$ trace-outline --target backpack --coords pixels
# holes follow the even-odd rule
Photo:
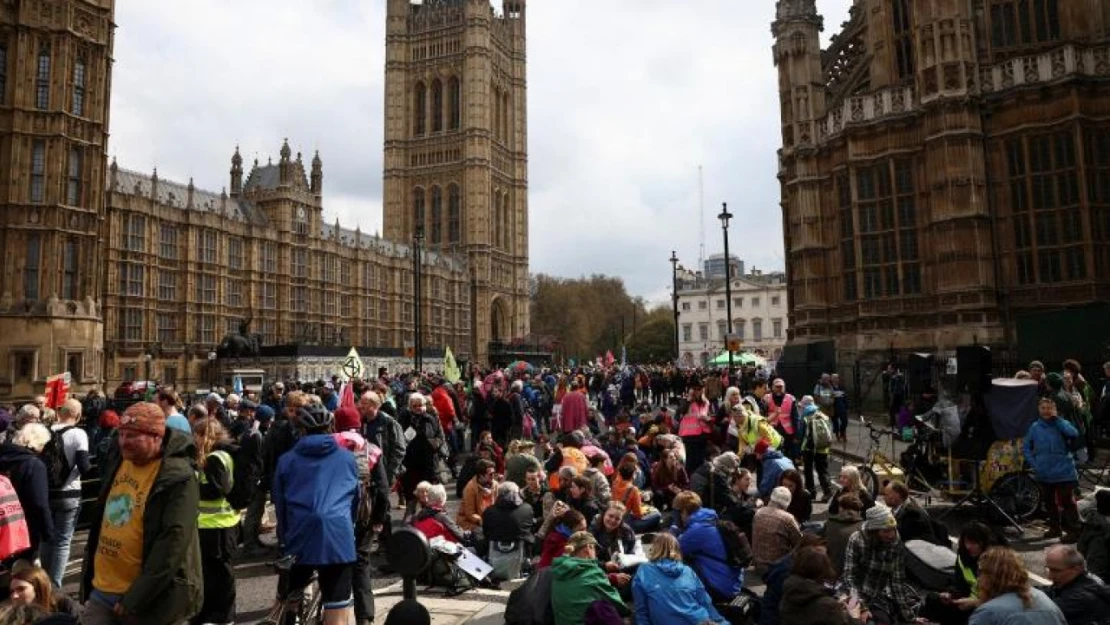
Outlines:
[[[826,449],[832,445],[832,437],[831,425],[828,419],[819,417],[814,414],[814,418],[810,420],[810,424],[814,446],[815,450]]]
[[[725,563],[734,568],[746,568],[752,563],[753,555],[749,540],[739,529],[735,524],[727,520],[717,519],[716,526],[725,548]]]
[[[50,490],[60,490],[64,487],[70,476],[73,468],[66,455],[63,434],[77,426],[68,426],[55,430],[51,430],[51,438],[45,445],[40,453],[40,457],[47,469],[48,486]]]
[[[240,437],[238,448],[231,455],[233,460],[232,487],[226,498],[229,505],[236,510],[241,510],[249,506],[262,476],[262,456],[261,452],[262,442],[261,435],[253,430],[248,430]]]

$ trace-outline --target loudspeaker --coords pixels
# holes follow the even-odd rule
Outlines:
[[[932,382],[934,367],[933,366],[934,358],[932,354],[919,353],[912,353],[909,357],[906,373],[906,380],[909,393],[914,396],[923,392],[930,387],[936,388],[930,383]]]
[[[972,346],[961,346],[957,348],[957,389],[961,391],[966,390],[972,393],[980,393],[987,392],[991,386],[992,356],[989,347],[978,345]]]

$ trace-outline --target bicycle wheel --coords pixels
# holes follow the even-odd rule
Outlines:
[[[865,490],[871,494],[873,500],[877,499],[880,485],[880,481],[877,475],[871,467],[866,465],[858,465],[857,468],[860,475],[862,485]]]
[[[322,596],[318,581],[313,581],[306,591],[304,602],[302,604],[302,618],[301,623],[308,625],[323,625],[324,621],[323,611]]]
[[[1016,520],[1023,521],[1035,514],[1040,507],[1041,497],[1041,489],[1028,473],[1012,473],[1002,477],[993,484],[988,495],[1000,508]]]

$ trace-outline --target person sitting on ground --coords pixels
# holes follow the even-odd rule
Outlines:
[[[71,617],[67,620],[56,620],[56,616],[52,616],[36,604],[13,603],[0,604],[0,625],[36,625],[41,623],[45,625],[69,625],[77,622]]]
[[[624,556],[644,557],[644,553],[642,543],[631,526],[625,521],[627,510],[620,501],[611,501],[603,514],[599,515],[589,529],[598,542],[597,556],[599,563],[608,575],[611,583],[618,588],[627,587],[631,579],[630,575],[622,570],[617,558]]]
[[[524,502],[531,506],[533,513],[533,519],[536,524],[542,524],[544,517],[544,499],[548,492],[546,482],[543,478],[541,471],[528,471],[525,475],[525,485],[521,490],[521,495]]]
[[[522,489],[525,485],[525,476],[528,471],[535,470],[542,470],[542,463],[534,456],[535,444],[530,440],[514,440],[509,444],[508,453],[505,464],[505,479],[517,484]]]
[[[687,562],[705,582],[708,591],[715,602],[729,602],[742,591],[745,568],[731,566],[727,559],[727,550],[717,526],[718,516],[714,510],[703,507],[700,497],[692,491],[684,491],[675,497],[674,508],[677,513],[676,524],[670,531],[678,537],[681,550]]]
[[[762,473],[759,484],[759,494],[765,501],[769,499],[772,490],[780,484],[781,475],[788,470],[797,470],[793,462],[779,451],[770,447],[770,443],[765,439],[761,439],[754,448],[756,458],[761,463]]]
[[[575,532],[568,540],[564,556],[555,559],[551,567],[552,583],[552,608],[556,625],[584,625],[587,611],[595,601],[606,601],[622,615],[627,616],[630,612],[596,561],[597,542],[588,531]]]
[[[568,480],[566,478],[569,472],[565,466],[561,471],[562,475],[560,479],[561,488],[552,494],[552,501],[561,501],[582,513],[587,520],[587,524],[592,523],[594,518],[598,515],[600,510],[592,496],[592,482],[588,477],[581,475],[575,475]],[[541,535],[546,533],[547,527],[541,527]],[[552,509],[545,504],[545,508]]]
[[[907,486],[899,481],[889,481],[883,490],[883,499],[885,504],[890,507],[897,521],[899,536],[903,543],[913,540],[922,540],[932,543],[936,542],[932,523],[928,513],[913,499]]]
[[[428,484],[422,491],[425,502],[425,506],[413,516],[411,522],[412,527],[418,530],[430,541],[437,537],[441,537],[456,544],[469,540],[469,533],[461,528],[446,512],[446,502],[447,496],[444,486],[440,484],[434,485]]]
[[[662,533],[655,537],[649,553],[649,562],[638,568],[632,584],[635,620],[636,625],[703,625],[707,623],[723,625],[727,622],[717,611],[702,581],[692,569],[684,563],[678,540],[670,534]]]
[[[673,450],[664,450],[660,455],[660,459],[653,467],[651,476],[652,492],[652,502],[661,510],[670,509],[671,503],[676,495],[683,490],[690,488],[690,479],[684,467]]]
[[[456,498],[461,500],[466,486],[467,486],[477,473],[477,463],[483,460],[491,462],[496,467],[493,456],[492,450],[488,447],[478,446],[467,458],[460,469],[456,482]]]
[[[773,563],[792,551],[800,541],[801,535],[798,522],[787,510],[791,500],[791,493],[786,487],[780,486],[773,490],[768,504],[757,511],[754,518],[752,531],[753,563],[757,571],[763,572]]]
[[[1095,492],[1094,502],[1080,507],[1080,513],[1082,524],[1082,529],[1078,540],[1077,547],[1086,560],[1088,571],[1103,580],[1110,580],[1110,490],[1100,489]]]
[[[62,614],[71,616],[75,618],[80,616],[79,606],[59,588],[55,587],[45,570],[26,561],[21,560],[16,562],[12,568],[9,586],[9,598],[13,604],[35,604],[49,614]]]
[[[991,547],[1005,544],[1003,539],[984,523],[973,521],[964,527],[958,540],[956,565],[948,589],[940,594],[930,593],[926,596],[920,615],[943,625],[966,625],[974,609],[980,605],[978,586],[979,561],[982,554]]]
[[[595,454],[589,457],[590,466],[586,470],[583,475],[591,480],[591,491],[595,503],[599,510],[603,509],[611,498],[611,486],[609,480],[605,474],[605,466],[609,459],[602,450],[597,450]]]
[[[824,549],[816,547],[809,547],[800,550],[794,557],[789,577],[784,581],[779,613],[782,623],[793,625],[851,625],[852,621],[846,606],[833,596],[832,588],[837,579],[832,563]]]
[[[1068,625],[1062,612],[1045,593],[1031,586],[1028,573],[1019,555],[1007,547],[996,546],[989,549],[981,556],[979,563],[979,592],[982,603],[969,618],[969,625],[1011,625],[1019,623],[1023,625]]]
[[[870,492],[863,486],[861,477],[857,466],[846,465],[841,468],[838,478],[840,490],[832,499],[827,510],[830,516],[839,513],[839,500],[843,495],[853,494],[858,497],[863,507],[863,512],[866,512],[875,505],[875,501]]]
[[[657,530],[661,521],[661,514],[655,510],[649,510],[643,505],[640,489],[633,483],[636,467],[629,463],[622,463],[618,470],[618,476],[612,486],[612,499],[625,505],[628,512],[626,519],[627,523],[638,533],[651,532]]]
[[[536,566],[537,570],[549,567],[556,558],[563,555],[564,549],[570,536],[577,532],[586,531],[588,527],[584,516],[576,510],[570,508],[564,503],[560,501],[555,503],[554,510],[556,520],[551,530],[546,535],[543,542],[540,558]]]
[[[827,546],[824,539],[816,535],[805,533],[801,538],[795,549],[769,566],[762,576],[765,585],[765,589],[760,604],[759,625],[780,625],[781,621],[779,613],[785,581],[790,576],[795,557],[801,550],[809,548],[818,549],[827,552]]]
[[[499,484],[495,503],[483,512],[482,525],[483,535],[489,546],[489,560],[499,578],[509,580],[519,578],[524,557],[531,553],[534,540],[532,530],[534,521],[531,507],[521,499],[519,487],[513,482],[507,481]]]
[[[860,620],[865,622],[870,618],[880,624],[890,624],[913,621],[920,606],[920,599],[915,591],[906,581],[903,545],[898,537],[897,522],[889,508],[884,505],[877,505],[866,512],[864,525],[850,539],[847,546],[844,572],[842,578],[847,589],[858,596],[862,609]]]
[[[456,518],[459,527],[466,531],[472,531],[481,526],[483,512],[493,504],[497,483],[495,477],[495,465],[489,461],[479,461],[476,466],[477,474],[465,487]]]
[[[813,500],[809,492],[804,488],[802,475],[799,471],[791,469],[783,472],[780,481],[780,485],[788,489],[791,495],[791,502],[787,510],[795,519],[799,526],[810,521],[813,509]]]
[[[829,556],[833,564],[838,577],[843,573],[845,556],[848,542],[852,535],[858,531],[863,524],[862,505],[858,496],[852,492],[840,498],[840,508],[837,514],[830,515],[824,526],[822,534],[827,541]]]
[[[1054,545],[1045,550],[1045,567],[1053,586],[1047,593],[1063,613],[1068,625],[1085,625],[1110,622],[1110,588],[1094,578],[1088,571],[1085,559],[1072,545]]]
[[[734,523],[749,539],[752,535],[752,526],[756,511],[763,505],[756,494],[757,490],[753,486],[754,478],[750,471],[741,467],[731,478],[730,489],[734,497],[735,505],[719,513],[720,518]]]

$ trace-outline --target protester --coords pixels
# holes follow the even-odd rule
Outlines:
[[[937,594],[931,593],[927,595],[920,615],[945,625],[963,625],[967,623],[974,609],[981,604],[978,588],[979,568],[979,561],[983,553],[991,547],[1003,544],[992,529],[980,522],[971,522],[962,530],[958,541],[956,565],[947,591]]]
[[[913,540],[923,540],[929,542],[936,542],[935,535],[932,522],[928,514],[911,496],[908,487],[903,483],[895,480],[888,483],[883,490],[884,503],[891,509],[897,521],[899,536],[903,543]]]
[[[772,490],[780,484],[782,473],[788,470],[796,470],[795,466],[791,460],[778,451],[770,448],[769,442],[762,438],[755,448],[755,455],[762,467],[759,485],[759,494],[764,500],[768,500]]]
[[[801,533],[797,519],[787,511],[791,501],[791,491],[784,486],[774,488],[767,505],[761,508],[755,513],[752,530],[753,562],[757,571],[764,571],[773,563],[792,551],[801,539]]]
[[[534,521],[531,507],[521,499],[519,486],[514,482],[506,481],[498,486],[494,505],[486,509],[482,514],[482,528],[484,537],[489,545],[489,562],[494,568],[495,575],[501,580],[511,580],[519,577],[525,555],[531,553],[534,536],[532,532]]]
[[[795,554],[789,577],[784,581],[779,614],[782,623],[792,625],[851,625],[852,621],[846,606],[833,596],[832,587],[837,579],[831,560],[823,549],[816,547],[809,547],[800,550]]]
[[[497,484],[495,478],[495,467],[491,461],[479,461],[477,468],[478,473],[465,487],[456,518],[458,525],[465,531],[471,531],[481,526],[483,512],[493,504]]]
[[[446,505],[447,497],[445,488],[441,484],[429,485],[423,490],[426,504],[411,520],[412,526],[421,532],[430,541],[435,538],[442,537],[450,542],[459,543],[468,540],[470,535],[468,531],[462,529],[446,512]]]
[[[833,498],[828,507],[829,515],[835,515],[839,510],[839,499],[848,494],[854,494],[860,501],[865,512],[875,505],[874,499],[869,491],[863,487],[861,476],[857,467],[850,465],[845,465],[841,469],[838,479],[840,490]]]
[[[716,602],[729,602],[741,592],[744,579],[744,568],[730,565],[727,559],[726,547],[717,527],[718,516],[714,510],[702,507],[701,499],[693,492],[685,491],[676,496],[674,508],[677,513],[676,524],[671,529],[671,533],[677,535],[682,553],[686,561],[705,582],[708,591]]]
[[[1069,625],[1087,625],[1110,622],[1110,589],[1089,573],[1085,559],[1072,545],[1056,545],[1045,549],[1045,568],[1052,585],[1048,595],[1062,612]]]
[[[661,513],[656,510],[650,510],[642,501],[642,496],[639,488],[634,484],[633,479],[636,469],[632,464],[622,463],[618,470],[618,475],[613,484],[612,493],[612,499],[621,503],[626,506],[627,511],[626,522],[638,533],[651,532],[657,530],[661,521]]]
[[[1086,560],[1088,569],[1091,573],[1104,580],[1110,579],[1110,490],[1100,489],[1095,492],[1093,505],[1087,505],[1085,509],[1080,511],[1083,524],[1081,533],[1078,540],[1077,547]]]
[[[537,564],[537,569],[549,567],[555,559],[563,555],[569,537],[577,532],[587,531],[588,525],[583,515],[576,510],[571,509],[561,502],[557,502],[553,514],[555,521],[551,530],[545,535],[540,558]]]
[[[609,460],[606,454],[599,450],[594,455],[589,457],[589,462],[590,466],[586,469],[583,476],[591,480],[591,492],[595,503],[599,510],[604,508],[612,497],[612,486],[605,474],[605,468]]]
[[[589,529],[598,543],[597,555],[599,563],[605,570],[614,586],[627,586],[630,579],[622,570],[617,559],[622,556],[634,556],[641,559],[644,555],[642,543],[634,530],[626,521],[626,508],[620,501],[611,501],[604,513],[598,516]]]
[[[357,402],[357,408],[362,418],[363,424],[362,435],[368,441],[374,444],[382,450],[387,479],[391,485],[398,476],[405,458],[407,442],[402,428],[395,418],[381,410],[383,399],[377,392],[366,391]]]
[[[552,575],[552,603],[555,625],[583,625],[587,619],[587,611],[595,601],[606,601],[623,616],[630,613],[614,587],[609,582],[605,574],[596,562],[597,542],[589,532],[581,531],[572,535],[567,542],[564,556],[555,559],[551,567]]]
[[[801,474],[796,470],[791,469],[783,472],[780,478],[780,485],[788,489],[791,495],[790,504],[786,511],[793,516],[799,526],[809,522],[813,511],[813,503],[809,492],[804,488]]]
[[[406,444],[403,462],[404,471],[401,477],[401,488],[407,504],[405,515],[407,519],[415,513],[415,486],[421,482],[440,482],[440,477],[437,468],[437,459],[447,459],[446,440],[439,419],[427,411],[429,401],[424,395],[414,392],[407,397],[407,412],[403,413],[402,420],[407,425],[406,430],[413,434]]]
[[[859,598],[863,612],[859,620],[866,621],[868,617],[880,624],[891,624],[901,621],[913,621],[920,606],[920,598],[906,580],[903,547],[897,533],[897,522],[889,508],[883,505],[877,505],[867,510],[864,525],[850,539],[847,547],[843,580],[847,588]]]
[[[518,440],[510,442],[506,459],[505,479],[515,483],[521,488],[525,488],[525,476],[528,471],[542,471],[542,465],[534,454],[535,444],[531,440]]]
[[[859,497],[852,492],[839,498],[839,509],[837,514],[830,515],[823,528],[823,535],[827,542],[827,550],[835,571],[839,577],[843,572],[848,541],[859,530],[863,523],[863,509]]]
[[[28,422],[11,436],[9,440],[0,445],[0,473],[8,477],[17,494],[25,515],[30,535],[30,546],[29,559],[36,559],[43,542],[53,539],[55,529],[49,503],[49,491],[47,469],[39,455],[51,438],[49,430],[42,423]]]
[[[803,534],[794,549],[773,563],[763,572],[762,576],[765,586],[764,592],[760,602],[758,625],[781,625],[781,619],[779,613],[782,601],[785,583],[792,571],[795,557],[799,552],[805,549],[816,549],[827,553],[827,547],[824,539],[813,534]]]
[[[81,477],[90,471],[89,442],[87,432],[79,425],[82,415],[82,404],[73,398],[64,401],[58,412],[58,422],[50,427],[54,445],[61,441],[61,455],[54,453],[44,453],[42,457],[47,461],[60,466],[48,466],[48,482],[61,478],[58,483],[50,484],[49,504],[54,532],[43,540],[41,547],[41,558],[44,568],[57,587],[61,587],[66,565],[69,561],[70,547],[81,505]]]
[[[1018,622],[1024,625],[1068,625],[1062,612],[1043,592],[1031,586],[1028,574],[1020,557],[1011,549],[1004,547],[992,547],[981,556],[979,564],[979,592],[982,603],[971,616],[968,625],[1011,625]]]
[[[829,456],[834,436],[832,423],[826,413],[818,409],[809,395],[802,398],[803,407],[801,414],[804,426],[804,433],[801,445],[804,465],[806,489],[811,497],[815,497],[819,483],[824,500],[828,501],[832,493],[828,472]],[[816,472],[816,483],[814,478]]]
[[[59,588],[54,585],[44,569],[24,561],[18,561],[11,570],[9,588],[9,600],[15,604],[29,604],[36,605],[48,614],[62,614],[74,617],[80,616],[80,607]]]
[[[1070,448],[1072,442],[1080,436],[1079,431],[1066,419],[1058,417],[1056,403],[1051,398],[1043,397],[1038,402],[1039,418],[1031,424],[1023,441],[1023,451],[1026,459],[1033,468],[1033,475],[1042,489],[1042,500],[1048,513],[1048,529],[1043,538],[1061,538],[1065,542],[1076,542],[1078,538],[1079,520],[1074,494],[1078,484],[1078,475]]]
[[[690,479],[685,467],[681,462],[674,451],[669,449],[663,451],[660,455],[652,470],[651,477],[653,503],[661,510],[669,509],[675,496],[682,491],[690,488]]]
[[[201,550],[201,562],[204,581],[203,603],[200,612],[191,619],[192,625],[202,625],[206,623],[229,623],[234,621],[236,596],[235,577],[231,559],[238,543],[239,514],[231,507],[226,498],[233,485],[234,466],[229,435],[217,419],[209,417],[192,424],[199,481],[200,498],[198,520],[198,533]]]
[[[687,397],[680,404],[678,412],[680,418],[678,434],[681,438],[686,451],[686,467],[688,472],[692,473],[700,467],[707,457],[707,447],[712,430],[712,417],[710,413],[710,403],[705,396],[705,386],[699,378],[695,378],[691,381]]]
[[[656,536],[649,553],[649,562],[638,567],[632,583],[632,592],[635,606],[634,615],[636,625],[704,625],[708,623],[723,625],[727,622],[717,611],[701,580],[690,567],[683,563],[683,558],[678,541],[674,536],[665,533]]]
[[[203,585],[197,526],[200,488],[193,467],[195,454],[194,439],[180,431],[166,428],[164,412],[155,404],[140,402],[129,407],[122,416],[117,439],[119,453],[110,453],[101,467],[101,489],[94,511],[82,567],[81,595],[84,602],[83,625],[122,625],[131,623],[173,625],[199,612]]]

